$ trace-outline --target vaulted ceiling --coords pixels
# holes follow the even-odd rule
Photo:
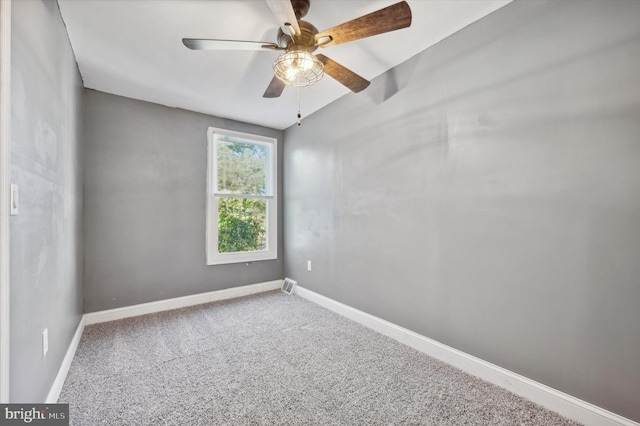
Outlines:
[[[262,98],[262,94],[273,77],[272,64],[280,52],[272,51],[195,51],[187,49],[182,43],[182,37],[266,41],[275,43],[279,23],[264,0],[58,0],[85,87],[123,96],[280,129],[296,123],[298,88],[287,87],[281,97],[273,99]],[[407,0],[412,10],[412,27],[318,50],[365,78],[370,80],[511,1],[507,0]],[[321,31],[393,4],[399,0],[312,0],[309,12],[304,18]],[[316,85],[300,89],[302,115],[308,115],[350,92],[326,74]]]

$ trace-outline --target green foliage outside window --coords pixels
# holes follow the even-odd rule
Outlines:
[[[266,217],[267,201],[263,199],[245,198],[219,197],[218,202],[218,252],[226,253],[266,250]],[[217,159],[218,191],[222,193],[240,195],[265,195],[267,191],[266,172],[268,157],[268,148],[263,145],[220,139],[217,144]]]
[[[249,143],[235,142],[224,140],[219,140],[217,146],[217,162],[218,190],[221,193],[251,195],[266,195],[267,187],[266,171],[268,158],[268,147],[261,145]]]
[[[225,253],[266,250],[266,201],[246,198],[220,198],[218,205],[218,224],[219,228],[218,235],[218,252]]]

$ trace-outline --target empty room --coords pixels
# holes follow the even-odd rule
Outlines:
[[[640,425],[640,0],[0,0],[0,424],[147,425]]]

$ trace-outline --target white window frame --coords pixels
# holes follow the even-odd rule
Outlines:
[[[275,138],[212,127],[208,127],[207,136],[208,143],[207,166],[207,196],[206,237],[206,249],[207,265],[216,265],[277,259],[278,223],[277,141]],[[251,143],[270,144],[271,154],[269,167],[271,173],[270,193],[263,196],[252,196],[221,194],[217,192],[217,139],[218,135],[241,139]],[[242,198],[263,199],[267,201],[267,229],[266,250],[249,252],[225,253],[218,253],[218,202],[219,198]]]

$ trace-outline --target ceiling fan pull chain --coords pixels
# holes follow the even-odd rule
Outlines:
[[[300,102],[300,86],[297,87],[298,106],[298,112],[297,116],[298,120],[297,121],[297,125],[299,126],[301,125],[301,121]]]

